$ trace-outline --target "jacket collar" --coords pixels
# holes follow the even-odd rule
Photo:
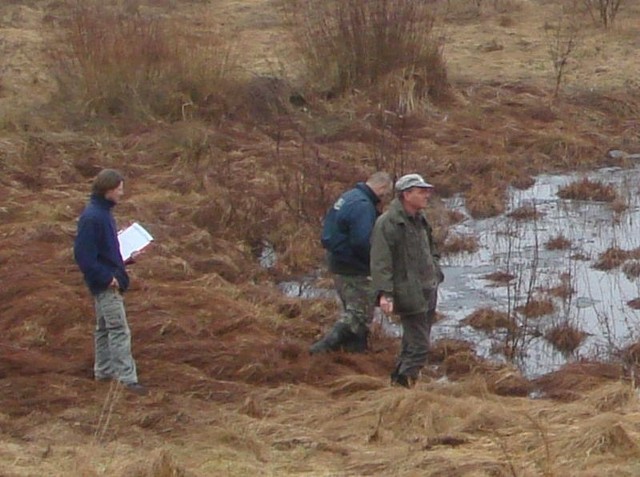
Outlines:
[[[407,223],[411,218],[407,213],[402,204],[399,198],[394,198],[389,205],[389,213],[392,214],[394,220],[399,223]],[[420,211],[416,216],[422,221],[420,222],[427,223],[426,218],[424,212]]]
[[[107,199],[103,196],[95,194],[91,194],[91,203],[92,203],[99,207],[104,209],[109,210],[115,206],[116,204],[112,201]]]
[[[356,185],[356,188],[363,192],[373,203],[374,205],[379,203],[380,199],[374,192],[366,183],[362,182],[358,182]]]

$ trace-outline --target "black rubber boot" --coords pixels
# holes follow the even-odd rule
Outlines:
[[[347,324],[338,321],[333,327],[330,332],[326,334],[323,338],[312,345],[309,350],[309,354],[314,354],[340,350],[347,342],[351,341],[354,335]]]
[[[356,334],[352,333],[350,338],[344,345],[344,350],[351,353],[363,353],[367,351],[368,347],[368,341],[369,331],[367,327],[361,327]]]

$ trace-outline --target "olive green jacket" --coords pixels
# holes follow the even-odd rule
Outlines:
[[[387,212],[378,218],[373,229],[370,261],[373,286],[378,298],[383,294],[394,297],[394,311],[401,315],[413,315],[427,311],[428,306],[424,291],[425,285],[419,269],[418,254],[407,246],[407,226],[411,226],[409,217],[406,213],[399,199],[394,199],[391,203]],[[440,257],[434,245],[431,228],[425,216],[422,212],[418,216],[419,223],[425,230],[428,239],[432,263],[428,263],[427,280],[434,289],[443,281],[444,277],[439,264]]]

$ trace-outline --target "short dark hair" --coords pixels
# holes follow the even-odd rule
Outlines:
[[[92,189],[92,193],[97,195],[104,196],[109,191],[117,188],[124,180],[123,175],[118,171],[111,169],[103,169],[96,177],[93,182]]]

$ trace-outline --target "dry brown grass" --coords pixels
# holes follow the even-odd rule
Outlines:
[[[615,187],[610,184],[605,184],[599,181],[594,181],[587,178],[572,183],[560,188],[557,194],[561,199],[582,200],[608,202],[613,202],[619,197]]]
[[[640,256],[640,249],[628,250],[621,249],[617,247],[611,247],[601,254],[596,262],[592,267],[599,270],[611,270],[619,267],[625,263],[628,259],[638,259]],[[630,265],[630,272],[634,270],[633,265]]]
[[[516,311],[526,317],[531,318],[536,318],[553,313],[555,309],[552,299],[540,298],[530,298],[524,305],[518,306],[515,309]]]
[[[517,277],[510,273],[502,271],[497,271],[483,276],[484,279],[492,281],[498,284],[506,284],[515,279]]]
[[[545,244],[545,248],[548,250],[566,250],[571,248],[571,241],[565,237],[561,234],[557,236],[551,237]]]
[[[545,333],[545,338],[558,350],[564,353],[571,353],[577,349],[583,342],[587,338],[588,334],[572,325],[567,323],[552,328]]]
[[[537,210],[535,206],[525,205],[514,210],[508,213],[507,216],[515,220],[522,221],[535,220],[539,220],[543,215]]]
[[[507,313],[488,308],[484,308],[477,310],[462,320],[462,323],[466,324],[474,328],[490,332],[500,328],[512,330],[516,327],[515,321],[511,319]]]
[[[448,237],[444,244],[439,249],[440,252],[445,255],[451,255],[463,253],[473,253],[477,251],[479,247],[478,239],[474,236],[466,235],[468,236],[456,235]]]
[[[527,1],[474,2],[451,0],[461,14],[447,16],[447,71],[456,100],[402,117],[384,112],[377,90],[354,90],[331,102],[304,91],[305,106],[299,115],[279,107],[301,71],[291,44],[297,39],[285,28],[272,2],[200,2],[143,1],[130,7],[133,14],[181,23],[193,34],[193,46],[209,30],[243,46],[237,53],[246,75],[283,77],[273,97],[270,80],[238,85],[241,108],[218,108],[227,102],[198,102],[195,111],[169,95],[152,104],[169,106],[137,120],[92,119],[87,134],[84,115],[56,124],[42,110],[56,88],[50,56],[44,54],[69,13],[57,3],[28,0],[1,3],[2,65],[0,164],[0,299],[3,303],[0,346],[0,469],[8,475],[216,475],[563,475],[637,475],[637,456],[629,441],[637,441],[640,422],[635,399],[619,382],[624,373],[619,364],[572,367],[538,382],[543,394],[573,403],[497,396],[526,395],[528,385],[515,372],[478,359],[469,344],[442,344],[441,365],[432,367],[413,390],[386,387],[398,342],[376,335],[372,353],[361,356],[339,354],[311,359],[305,351],[317,333],[338,316],[334,301],[284,299],[272,283],[317,268],[323,254],[317,243],[318,220],[334,196],[379,166],[398,173],[420,170],[447,196],[460,192],[486,201],[478,215],[502,211],[504,192],[510,184],[525,187],[538,172],[584,170],[614,163],[601,154],[614,144],[636,145],[638,115],[636,41],[638,10],[633,5],[614,31],[605,33],[585,25],[587,45],[566,85],[567,95],[548,105],[551,69],[539,30],[556,11]],[[126,297],[141,379],[153,389],[144,400],[125,393],[114,410],[101,446],[90,445],[107,388],[91,380],[91,305],[69,251],[76,219],[96,170],[106,166],[122,168],[128,177],[127,198],[116,211],[120,223],[135,219],[147,224],[158,240],[152,254],[132,268],[134,289]],[[281,260],[273,270],[260,270],[253,253],[265,237],[272,239]],[[407,108],[416,77],[400,74],[381,80]],[[67,120],[71,116],[55,100],[49,108]],[[517,28],[495,26],[507,14]],[[502,50],[481,51],[477,45],[504,45]],[[130,107],[146,113],[137,97]],[[440,379],[443,369],[455,382]]]

